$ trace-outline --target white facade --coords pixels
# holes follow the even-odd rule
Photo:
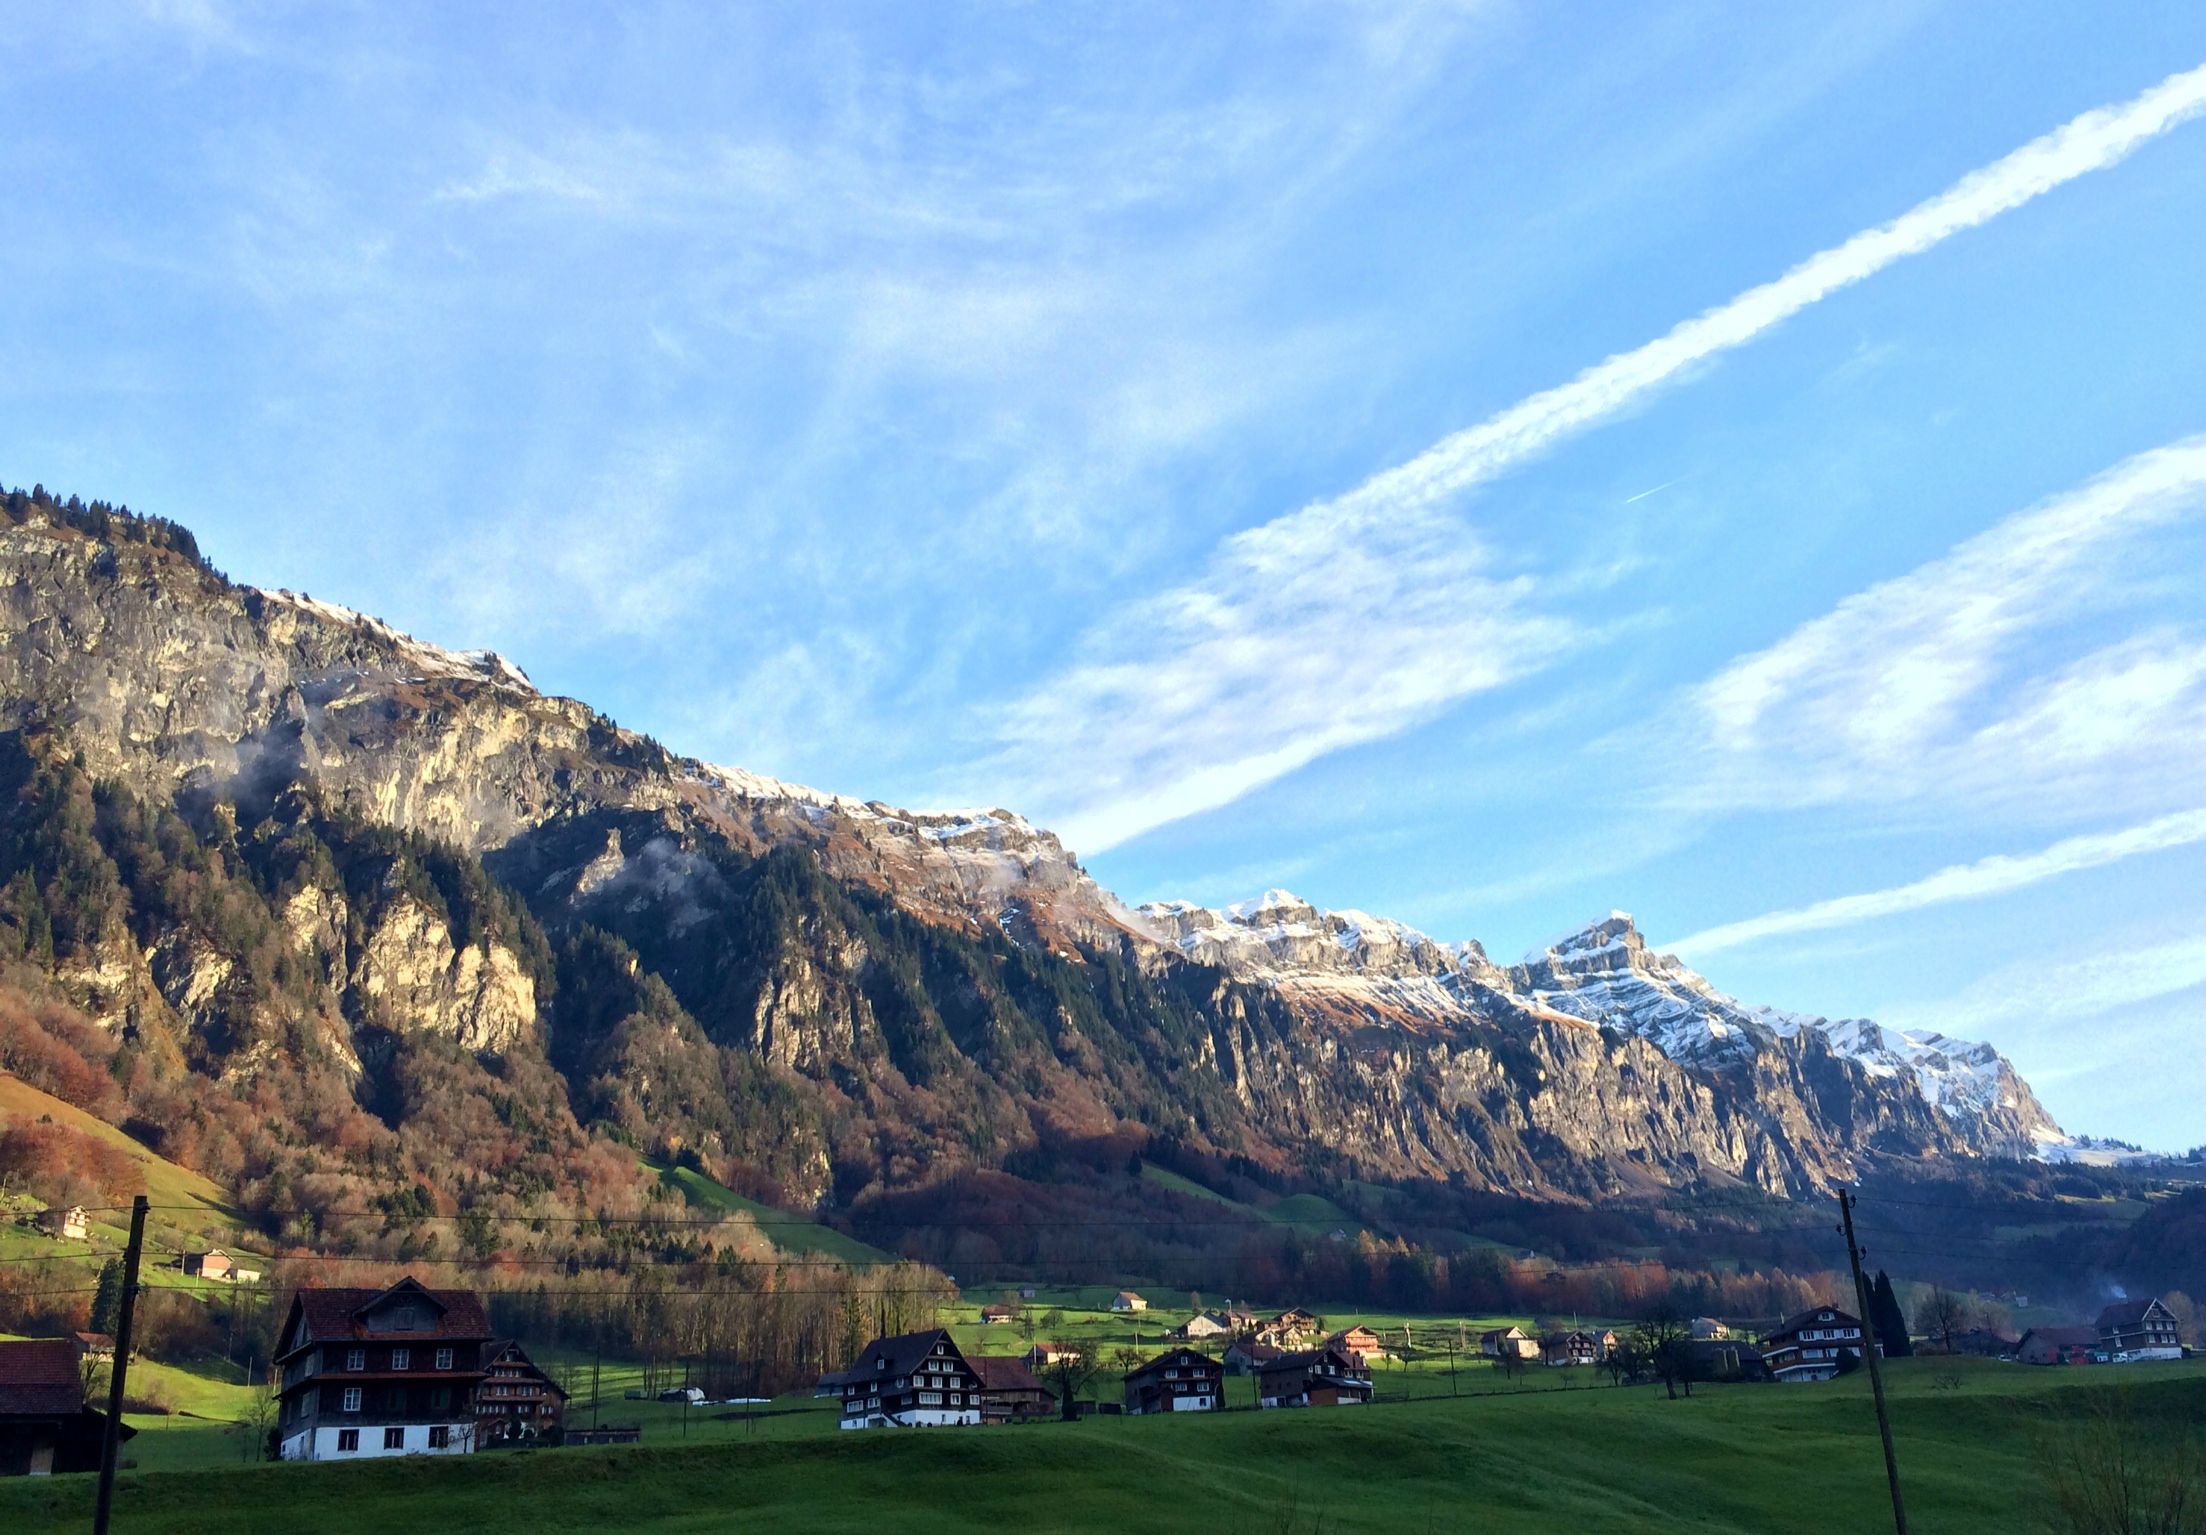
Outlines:
[[[284,1460],[335,1461],[415,1455],[449,1455],[470,1453],[474,1447],[475,1425],[470,1417],[446,1424],[362,1425],[358,1427],[323,1426],[297,1431],[279,1443],[279,1458]],[[394,1433],[400,1441],[394,1446],[385,1442]],[[431,1444],[440,1431],[443,1444]],[[349,1435],[351,1447],[345,1447]]]
[[[982,1421],[977,1408],[915,1408],[892,1416],[881,1412],[876,1407],[854,1416],[846,1415],[840,1420],[839,1427],[844,1430],[890,1427],[976,1426]]]

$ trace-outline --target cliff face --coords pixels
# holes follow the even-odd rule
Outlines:
[[[0,529],[0,728],[80,754],[85,770],[177,815],[207,847],[275,847],[311,819],[343,868],[267,865],[256,886],[288,968],[279,1004],[236,934],[151,918],[56,965],[57,976],[115,1027],[158,1026],[206,1070],[246,1074],[268,1049],[318,1048],[360,1072],[382,1038],[427,1033],[483,1055],[539,1051],[564,1073],[580,1113],[634,1136],[669,1134],[764,1169],[811,1199],[909,1180],[945,1159],[988,1164],[1050,1137],[1127,1123],[1287,1165],[1315,1150],[1369,1176],[1451,1176],[1526,1191],[1583,1193],[1728,1180],[1799,1194],[1844,1171],[1855,1152],[2009,1151],[2047,1120],[2002,1060],[1745,1009],[1615,934],[1513,970],[1378,917],[1320,911],[1279,892],[1224,914],[1178,904],[1126,911],[1048,834],[1006,810],[912,813],[680,758],[573,701],[543,697],[498,656],[438,651],[342,608],[235,585],[126,525],[93,532],[19,503]],[[341,824],[437,838],[460,853],[370,847]],[[513,895],[514,914],[484,920],[483,871]],[[1926,1095],[1924,1070],[1945,1070],[1951,1092]]]

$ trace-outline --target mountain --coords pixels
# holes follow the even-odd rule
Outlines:
[[[787,1202],[828,1207],[925,1185],[963,1167],[1047,1178],[1074,1145],[1127,1133],[1276,1171],[1459,1184],[1563,1198],[1740,1185],[1799,1196],[1850,1174],[1861,1157],[2017,1156],[2057,1131],[2009,1065],[1987,1047],[1743,1007],[1609,918],[1510,968],[1382,917],[1322,911],[1281,891],[1221,912],[1177,902],[1127,909],[1047,831],[1004,809],[914,812],[682,757],[573,700],[545,696],[500,656],[437,649],[326,601],[234,583],[205,563],[185,529],[104,508],[14,492],[0,506],[0,727],[10,802],[0,955],[82,1013],[108,1044],[233,1095],[293,1082],[373,1146],[308,1155],[271,1129],[239,1157],[376,1189],[403,1175],[453,1179],[484,1144],[477,1105],[528,1128],[532,1177],[552,1188],[581,1177],[578,1147],[614,1142],[699,1155],[724,1181]],[[124,1109],[155,1126],[189,1114],[148,1089]]]

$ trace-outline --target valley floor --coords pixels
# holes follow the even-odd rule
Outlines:
[[[1871,1531],[1888,1526],[1889,1511],[1865,1377],[1819,1385],[1703,1387],[1689,1400],[1667,1401],[1659,1388],[1539,1390],[1344,1409],[1036,1424],[985,1430],[826,1433],[825,1403],[794,1410],[753,1440],[682,1443],[657,1427],[642,1449],[558,1450],[319,1467],[285,1465],[125,1473],[118,1482],[115,1531],[290,1535],[304,1525],[369,1534],[415,1535],[424,1528],[593,1532],[765,1529],[839,1532],[968,1530],[1286,1532],[1570,1531]],[[1952,1534],[2038,1528],[2049,1505],[2045,1470],[2081,1439],[2124,1444],[2134,1464],[2198,1456],[2206,1411],[2206,1365],[2184,1364],[2045,1370],[1979,1361],[1896,1361],[1890,1384],[1903,1480],[1915,1528]],[[0,1485],[0,1529],[55,1530],[88,1527],[94,1479],[80,1476]]]

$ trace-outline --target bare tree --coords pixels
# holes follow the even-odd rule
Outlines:
[[[1691,1326],[1673,1310],[1664,1305],[1634,1328],[1631,1341],[1634,1352],[1644,1361],[1646,1369],[1663,1382],[1670,1400],[1677,1399],[1682,1384],[1684,1396],[1690,1397],[1692,1384]]]
[[[1077,1419],[1077,1398],[1090,1384],[1101,1369],[1101,1361],[1091,1361],[1084,1352],[1065,1352],[1047,1360],[1036,1373],[1038,1378],[1058,1397],[1061,1418],[1068,1422]]]
[[[1970,1324],[1970,1304],[1966,1296],[1941,1286],[1934,1286],[1918,1304],[1914,1320],[1915,1328],[1927,1336],[1937,1338],[1942,1352],[1952,1354],[1954,1334],[1966,1330]]]
[[[2048,1495],[2047,1522],[2060,1535],[2197,1535],[2206,1528],[2206,1434],[2195,1424],[2183,1425],[2174,1437],[2140,1432],[2131,1419],[2130,1394],[2122,1388],[2089,1387],[2058,1393],[2066,1410],[2059,1425],[2041,1434],[2038,1456]]]

